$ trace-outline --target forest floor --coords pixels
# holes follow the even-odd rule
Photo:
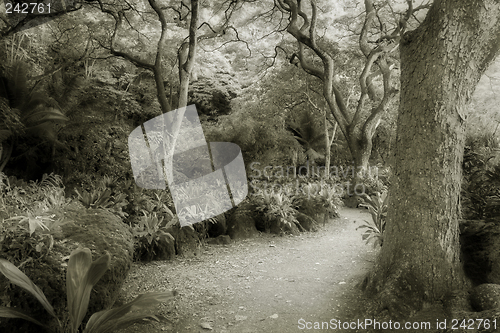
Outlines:
[[[176,290],[180,293],[173,302],[159,306],[160,313],[166,320],[160,323],[133,326],[123,331],[127,333],[140,332],[144,333],[171,332],[215,332],[219,333],[270,332],[284,333],[316,330],[308,328],[316,322],[329,322],[351,320],[361,315],[367,302],[357,285],[373,265],[377,251],[370,245],[366,245],[361,238],[361,231],[355,228],[372,218],[365,209],[342,208],[340,218],[330,220],[318,232],[302,233],[297,236],[281,236],[262,234],[256,238],[235,242],[228,245],[203,245],[199,256],[191,259],[179,258],[169,262],[135,263],[127,278],[122,293],[123,300],[128,301],[139,294],[152,291]],[[337,331],[331,328],[320,331]]]

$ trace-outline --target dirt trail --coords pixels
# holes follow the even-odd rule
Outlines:
[[[365,245],[361,238],[361,231],[354,230],[364,221],[371,218],[366,210],[343,208],[339,219],[330,220],[325,228],[315,233],[303,233],[298,236],[288,236],[282,237],[264,234],[257,238],[237,242],[226,246],[208,245],[202,248],[200,258],[188,259],[177,259],[172,262],[161,262],[135,265],[127,279],[123,294],[127,300],[138,294],[150,291],[176,289],[180,294],[175,301],[162,307],[162,313],[170,322],[131,327],[125,332],[215,332],[219,333],[270,332],[284,333],[289,332],[314,331],[306,328],[306,322],[322,322],[337,319],[353,319],[353,309],[357,309],[364,301],[356,285],[372,265],[375,255],[371,245]]]

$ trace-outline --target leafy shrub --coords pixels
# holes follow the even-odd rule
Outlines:
[[[129,215],[139,215],[142,210],[151,211],[150,207],[152,206],[151,201],[151,197],[147,195],[144,191],[134,191],[132,192],[126,193],[126,199],[128,202],[130,204],[124,207],[124,211]]]
[[[363,194],[370,196],[380,192],[383,192],[387,190],[387,186],[386,185],[380,177],[379,179],[378,171],[377,167],[377,173],[373,174],[372,171],[363,173],[360,178],[358,184],[354,184],[355,188],[355,194],[359,194],[359,184],[363,185],[362,186]],[[386,176],[386,180],[389,178]]]
[[[313,194],[316,189],[312,190],[312,186],[307,185],[306,190],[311,190],[310,194],[304,193],[300,193],[293,198],[293,204],[297,209],[299,211],[313,218],[315,215],[322,214],[326,213],[326,210],[321,201],[317,196]]]
[[[84,207],[89,208],[108,208],[112,203],[110,202],[111,198],[111,189],[106,189],[96,188],[98,189],[93,189],[89,191],[81,190],[82,194],[76,189],[74,190],[77,195],[78,200],[81,202]]]
[[[463,166],[462,199],[462,206],[465,219],[482,219],[500,216],[500,164],[497,159],[499,155],[497,148],[483,147],[475,147],[471,145],[465,147]]]
[[[47,206],[45,206],[43,202],[38,202],[33,208],[25,212],[24,214],[12,217],[5,221],[19,221],[19,229],[29,230],[30,236],[37,230],[39,229],[48,231],[55,226],[57,226],[58,221],[54,221],[55,214],[49,215],[49,210]]]
[[[3,235],[0,239],[4,239],[9,232],[18,233],[28,232],[30,236],[39,230],[35,248],[40,253],[44,243],[53,244],[53,239],[49,232],[59,226],[61,221],[58,217],[61,213],[62,208],[69,203],[64,194],[64,187],[60,176],[52,174],[48,175],[45,174],[40,182],[32,182],[28,183],[22,180],[18,180],[14,177],[7,177],[0,173],[0,183],[2,187],[0,194],[0,206],[4,212],[5,218],[0,226]]]
[[[217,120],[217,116],[223,115],[231,113],[231,99],[236,97],[227,91],[227,86],[222,85],[218,82],[210,82],[210,80],[201,77],[199,80],[191,85],[189,93],[189,104],[195,104],[199,114],[209,116],[208,120]]]
[[[179,214],[181,216],[187,216],[190,218],[188,219],[193,219],[199,221],[208,221],[212,223],[216,223],[216,221],[215,217],[206,218],[209,216],[213,215],[215,212],[213,208],[209,207],[210,206],[206,204],[204,205],[197,204],[195,205],[187,206],[183,207],[183,208]]]
[[[328,215],[339,217],[339,209],[343,203],[340,197],[340,193],[337,192],[334,182],[316,181],[312,180],[310,183],[304,184],[301,187],[302,191],[296,194],[293,199],[294,206],[303,213],[312,217],[319,214],[324,214],[324,221],[326,221]]]
[[[19,110],[19,121],[23,124],[20,128],[15,120],[17,112],[7,112],[10,116],[5,125],[0,124],[1,133],[0,142],[12,134],[14,137],[10,144],[17,156],[13,161],[13,170],[25,168],[25,172],[30,170],[30,166],[39,166],[42,162],[48,162],[54,154],[47,154],[47,149],[64,146],[58,139],[59,130],[70,120],[65,116],[63,109],[56,99],[48,93],[35,85],[31,86],[28,79],[28,65],[21,61],[16,61],[0,72],[0,79],[4,88],[0,89],[0,98],[2,98],[1,108],[8,111],[8,107]],[[8,160],[12,155],[12,149],[3,157]],[[0,172],[5,165],[1,164]]]
[[[227,196],[219,190],[223,184],[217,180],[211,184],[203,183],[196,184],[192,182],[188,185],[186,182],[177,188],[177,198],[176,208],[181,207],[177,213],[180,220],[193,221],[204,221],[205,226],[202,226],[202,229],[206,229],[206,223],[217,223],[216,216],[232,207],[228,207]],[[203,232],[207,230],[199,230]]]
[[[365,194],[361,195],[364,202],[361,206],[368,208],[369,211],[372,217],[372,222],[364,221],[368,224],[361,225],[356,229],[366,229],[362,235],[362,239],[366,241],[367,245],[372,239],[374,248],[378,245],[383,246],[385,228],[386,224],[387,210],[388,198],[389,198],[387,190],[386,191],[382,193],[376,193],[376,195],[371,197]]]
[[[86,108],[78,111],[83,114],[71,116],[73,125],[69,124],[61,134],[61,138],[65,140],[66,145],[70,147],[65,153],[57,156],[57,162],[56,166],[59,173],[62,174],[68,187],[81,186],[87,188],[99,177],[106,175],[110,176],[114,179],[131,176],[131,172],[127,142],[128,135],[133,128],[127,124],[123,124],[119,120],[109,119],[104,110],[110,107],[102,100],[98,106],[93,107],[101,113]],[[120,110],[119,106],[112,111]]]
[[[12,283],[26,290],[34,296],[57,323],[57,328],[55,329],[35,319],[22,310],[10,307],[0,306],[0,317],[24,319],[53,331],[65,329],[65,331],[72,333],[78,332],[87,311],[92,288],[101,278],[109,267],[111,255],[107,254],[94,261],[88,248],[75,250],[70,254],[66,278],[66,287],[69,323],[69,327],[63,327],[52,306],[48,301],[41,289],[34,284],[30,279],[15,266],[6,260],[0,258],[0,272]],[[86,325],[83,333],[102,332],[110,332],[125,328],[135,323],[148,319],[159,320],[156,316],[148,314],[145,310],[159,303],[167,301],[176,295],[175,291],[155,292],[139,295],[134,300],[115,309],[103,310],[92,315]]]
[[[0,231],[0,250],[4,255],[8,254],[9,258],[17,262],[24,263],[33,260],[44,258],[50,253],[54,245],[54,238],[50,231],[44,231],[36,232],[30,236],[29,232],[20,228],[18,223],[9,223],[12,221],[4,221],[1,226]],[[50,226],[51,230],[54,230],[53,226]]]
[[[329,216],[339,216],[339,209],[343,204],[341,197],[341,191],[339,191],[339,179],[335,178],[324,178],[320,175],[315,175],[308,177],[278,177],[271,181],[271,178],[262,177],[258,178],[253,177],[250,181],[250,191],[255,198],[258,205],[273,204],[281,199],[272,199],[273,195],[285,196],[284,202],[290,201],[294,214],[296,210],[311,217],[315,218],[319,215],[323,215],[325,222]],[[262,199],[262,193],[266,193],[266,198]],[[260,211],[266,211],[263,206]]]
[[[197,232],[201,239],[208,238],[208,232],[210,224],[214,224],[218,223],[217,218],[214,214],[218,211],[220,211],[220,206],[217,202],[217,205],[213,206],[208,204],[196,204],[188,206],[183,207],[178,216],[184,217],[188,220],[195,221],[199,221],[192,225],[193,229]]]
[[[270,123],[239,115],[233,115],[229,118],[224,116],[219,117],[217,124],[211,123],[203,123],[204,131],[207,141],[214,142],[231,142],[237,144],[241,149],[247,170],[251,169],[248,164],[254,162],[258,161],[265,165],[290,165],[294,163],[294,157],[298,152],[302,153],[302,149],[300,145],[289,132]]]
[[[281,231],[285,225],[292,226],[292,224],[297,224],[298,222],[295,216],[296,212],[292,205],[292,199],[283,191],[269,191],[261,190],[254,194],[254,200],[256,204],[256,209],[264,214],[265,219],[264,224],[266,231],[268,231],[272,228],[272,224],[275,224]]]
[[[4,174],[0,172],[0,204],[12,214],[29,210],[36,202],[42,202],[50,208],[60,208],[65,205],[67,201],[64,196],[64,187],[62,179],[59,175],[51,174],[44,174],[40,181],[32,181],[28,182],[12,177],[8,177]]]
[[[115,180],[105,175],[99,182],[88,191],[83,189],[79,191],[76,187],[74,191],[77,195],[77,199],[81,202],[84,207],[93,209],[100,208],[107,209],[113,213],[123,218],[129,215],[121,210],[129,203],[126,199],[126,194],[122,193],[117,189],[115,191]]]
[[[151,212],[143,211],[143,216],[140,217],[139,222],[132,230],[136,243],[135,249],[137,258],[140,259],[151,260],[156,256],[156,251],[161,243],[168,242],[173,242],[174,240],[173,236],[169,233],[167,231],[170,226],[175,225],[178,221],[176,217],[173,217],[170,222],[164,224],[164,217],[158,217],[157,212]]]
[[[0,244],[11,252],[16,252],[16,256],[21,260],[29,258],[46,256],[51,250],[54,244],[53,234],[62,224],[62,209],[71,202],[65,196],[60,177],[56,175],[44,175],[40,182],[27,182],[11,177],[7,177],[0,173],[0,183],[2,187],[0,194]]]
[[[153,211],[155,204],[153,203],[152,196],[148,194],[148,190],[146,190],[137,186],[134,179],[130,178],[123,181],[119,186],[121,191],[126,195],[126,199],[129,204],[123,208],[125,212],[129,215],[138,215],[144,210],[149,211]]]

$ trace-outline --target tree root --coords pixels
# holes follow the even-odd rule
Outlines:
[[[405,264],[387,275],[377,269],[366,276],[360,286],[374,301],[369,307],[368,312],[372,315],[387,317],[393,320],[403,320],[410,317],[422,308],[424,303],[425,295],[423,288],[419,286],[418,280],[411,276]]]

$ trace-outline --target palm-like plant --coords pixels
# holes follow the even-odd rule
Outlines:
[[[66,290],[70,323],[67,329],[69,333],[74,333],[78,332],[88,308],[91,290],[109,268],[110,260],[110,255],[106,254],[93,262],[90,250],[86,248],[74,250],[70,255],[66,278]],[[86,325],[83,333],[99,333],[112,332],[124,328],[148,318],[158,320],[156,316],[149,314],[145,310],[159,303],[167,301],[176,295],[175,291],[155,292],[139,295],[132,301],[117,308],[100,311],[92,315]],[[56,319],[58,326],[62,328],[61,322],[57,317],[53,308],[39,287],[34,284],[31,280],[14,265],[6,260],[0,258],[0,272],[12,283],[26,290],[35,296],[49,314]],[[28,313],[15,308],[0,306],[0,317],[24,319],[47,328],[47,326],[32,317]]]
[[[368,224],[361,225],[356,229],[366,229],[361,238],[366,241],[367,245],[372,239],[374,247],[378,245],[382,246],[383,245],[386,222],[387,211],[388,201],[389,196],[387,191],[382,192],[384,193],[377,192],[376,195],[371,197],[365,194],[361,196],[364,201],[360,206],[368,208],[369,211],[372,217],[372,223],[365,221]]]
[[[296,211],[293,207],[292,202],[293,199],[283,190],[275,192],[275,191],[260,190],[255,195],[255,201],[257,205],[256,209],[264,214],[265,220],[265,227],[267,232],[271,228],[271,224],[275,221],[277,222],[279,227],[281,228],[286,225],[290,227],[294,224],[298,224],[296,216]]]

